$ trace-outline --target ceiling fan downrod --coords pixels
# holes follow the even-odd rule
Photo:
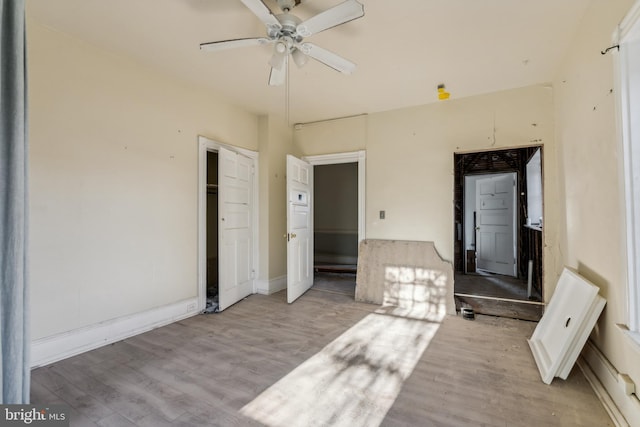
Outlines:
[[[298,2],[294,0],[277,0],[278,7],[285,13],[287,13],[296,6]]]

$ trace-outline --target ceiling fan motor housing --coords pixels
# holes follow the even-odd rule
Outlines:
[[[269,30],[269,37],[274,40],[278,40],[284,38],[290,38],[293,42],[298,43],[304,38],[297,32],[297,27],[302,21],[295,16],[288,13],[283,14],[275,16],[283,27],[279,29],[273,29]]]

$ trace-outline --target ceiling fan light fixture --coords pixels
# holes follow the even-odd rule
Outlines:
[[[308,61],[309,57],[307,55],[297,48],[294,48],[291,53],[292,58],[296,65],[300,68],[304,66]]]
[[[278,53],[283,54],[286,52],[287,48],[286,44],[282,41],[278,41],[275,46],[275,51]]]
[[[281,39],[276,42],[274,46],[274,52],[271,58],[269,63],[271,67],[276,69],[281,70],[290,51],[290,43],[285,39]]]
[[[287,55],[286,53],[280,53],[276,51],[272,56],[269,62],[270,66],[275,69],[280,70],[282,69],[285,63]]]

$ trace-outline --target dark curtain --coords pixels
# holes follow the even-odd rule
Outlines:
[[[29,403],[30,381],[30,367],[29,350],[30,346],[29,327],[27,260],[28,197],[27,192],[27,138],[26,89],[25,0],[0,0],[0,208],[0,358],[0,378],[2,386],[1,404],[18,404]]]

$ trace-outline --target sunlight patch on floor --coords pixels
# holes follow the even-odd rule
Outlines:
[[[385,296],[385,302],[392,302],[397,305],[388,305],[367,316],[335,340],[242,408],[242,414],[271,427],[322,426],[370,427],[379,425],[394,402],[404,382],[411,374],[415,366],[435,334],[445,314],[444,285],[439,279],[439,275],[412,271],[403,266],[403,270],[389,270],[386,286],[390,293]],[[416,273],[421,278],[416,282]]]
[[[437,270],[404,266],[385,266],[385,283],[382,308],[378,312],[387,312],[391,310],[397,316],[440,322],[446,314],[446,306],[445,302],[447,278],[446,274]]]

